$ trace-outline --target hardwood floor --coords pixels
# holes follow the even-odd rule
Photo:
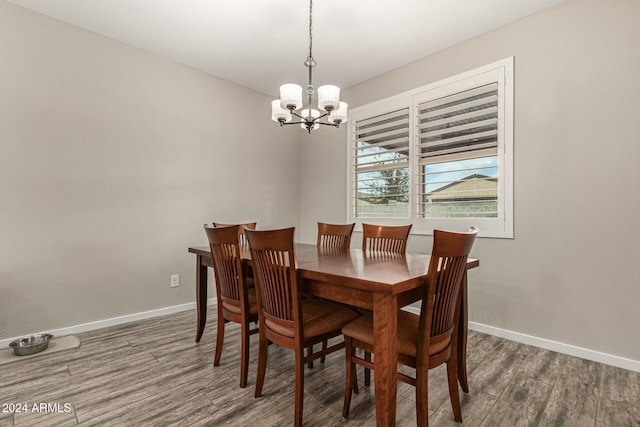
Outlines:
[[[209,320],[201,344],[194,343],[196,314],[190,311],[80,334],[80,348],[4,365],[0,373],[0,403],[5,411],[10,404],[25,403],[27,412],[1,412],[0,426],[136,425],[165,426],[169,425],[292,426],[294,394],[293,353],[275,346],[270,348],[263,398],[254,399],[257,353],[257,335],[251,336],[251,357],[248,388],[239,389],[239,325],[228,325],[221,365],[213,368],[215,332],[215,307],[210,307]],[[470,394],[461,393],[463,426],[640,426],[640,374],[532,347],[470,331],[468,357]],[[328,356],[325,364],[315,363],[313,369],[305,371],[304,424],[308,426],[375,426],[373,389],[363,386],[362,369],[358,369],[361,392],[353,397],[349,421],[341,421],[344,380],[344,354],[340,352]],[[454,421],[449,401],[445,369],[440,367],[430,371],[430,425],[435,426],[461,426]],[[398,383],[397,426],[415,426],[414,387]]]

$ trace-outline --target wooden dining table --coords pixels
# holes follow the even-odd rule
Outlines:
[[[358,249],[351,249],[347,252],[324,249],[308,244],[295,244],[296,262],[303,291],[311,295],[373,311],[375,372],[374,379],[377,426],[394,426],[396,417],[397,363],[396,341],[397,337],[397,310],[419,300],[423,297],[421,289],[426,280],[430,255],[412,254],[401,255],[386,253],[368,253]],[[196,342],[200,341],[205,327],[207,307],[207,268],[213,266],[209,247],[190,247],[188,251],[196,255],[196,279],[197,323]],[[468,392],[466,368],[466,349],[468,316],[467,307],[467,275],[465,274],[461,291],[462,303],[457,337],[459,381],[464,391]],[[468,259],[467,270],[479,266],[479,259]],[[243,259],[250,265],[250,252],[247,247],[242,252]]]

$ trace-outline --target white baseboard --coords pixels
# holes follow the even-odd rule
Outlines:
[[[142,320],[146,319],[189,310],[197,308],[195,302],[183,304],[122,316],[96,321],[72,326],[59,329],[35,332],[23,335],[26,336],[43,333],[48,333],[56,337],[84,332],[122,324],[134,321]],[[14,340],[21,337],[13,337],[15,338],[4,339],[0,340],[0,348],[6,347]],[[216,298],[210,298],[207,302],[208,305],[216,305]]]
[[[560,353],[617,367],[637,372],[640,372],[640,361],[625,358],[563,343],[533,336],[520,333],[470,321],[468,329],[494,336]],[[403,309],[416,314],[420,314],[420,309],[416,307],[406,307]]]
[[[546,339],[528,335],[483,324],[474,322],[469,322],[469,329],[479,332],[495,336],[549,350],[617,367],[637,372],[640,372],[640,361],[630,359],[576,346]]]

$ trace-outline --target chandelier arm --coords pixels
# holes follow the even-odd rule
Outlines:
[[[303,124],[307,123],[304,121],[299,121],[295,122],[284,122],[280,124],[282,125],[290,125]]]
[[[311,122],[315,123],[328,124],[335,126],[334,124],[328,123],[321,123],[319,120],[329,115],[329,112],[324,112],[323,114],[318,117],[313,117],[311,121]],[[294,122],[297,123],[304,123],[308,122],[307,117],[301,115],[294,110],[291,110],[291,114],[303,120],[304,121],[298,122]],[[295,123],[290,122],[284,123],[286,124],[293,124]]]
[[[338,127],[339,125],[335,123],[326,122],[322,122],[316,121],[318,122],[314,122],[321,125],[325,125],[334,127]]]
[[[325,117],[329,115],[329,114],[330,113],[325,111],[323,114],[313,120],[316,121],[317,121],[324,117]]]
[[[298,113],[294,110],[291,110],[291,114],[305,121],[306,121],[306,117],[303,116]]]

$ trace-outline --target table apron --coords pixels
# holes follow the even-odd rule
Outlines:
[[[303,291],[315,296],[368,310],[373,310],[373,293],[362,290],[353,288],[346,288],[342,285],[305,278],[302,281],[302,287]]]
[[[349,305],[368,310],[373,310],[373,297],[374,293],[359,289],[351,288],[347,288],[343,285],[311,279],[302,278],[302,288],[304,292],[314,296]],[[409,305],[422,299],[423,292],[422,288],[418,288],[398,294],[397,298],[399,308]]]

